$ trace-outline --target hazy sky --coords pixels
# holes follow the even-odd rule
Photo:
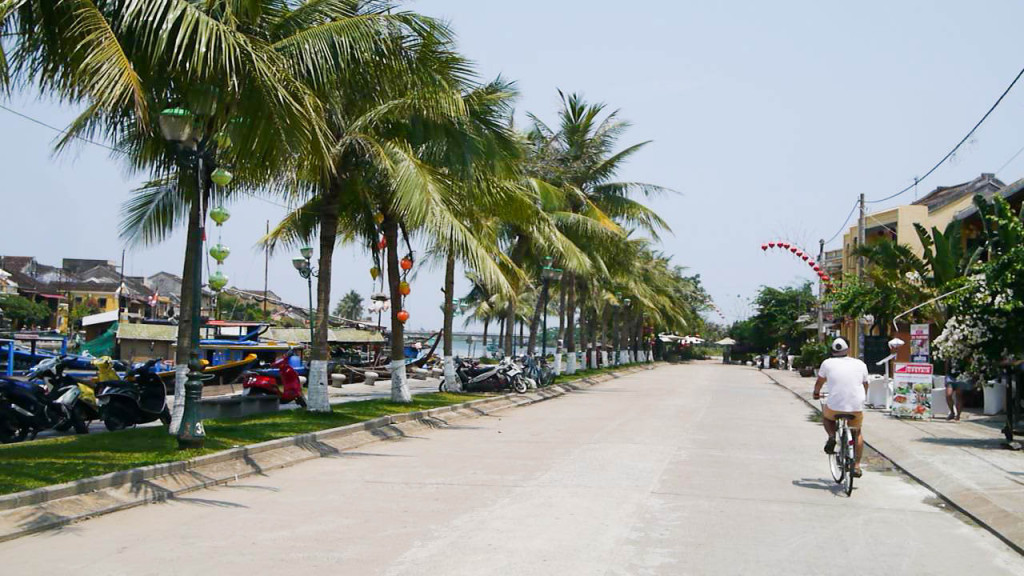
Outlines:
[[[1019,25],[1024,19],[1024,5],[1010,0],[862,2],[781,1],[656,1],[637,4],[589,0],[522,0],[515,2],[420,0],[409,7],[452,22],[464,53],[477,62],[483,78],[501,75],[517,81],[522,94],[518,108],[552,121],[558,104],[557,88],[604,102],[634,124],[622,144],[654,140],[621,174],[622,179],[658,183],[681,193],[649,201],[674,229],[664,237],[664,250],[702,279],[730,320],[747,314],[744,301],[762,285],[789,284],[813,277],[795,258],[761,253],[760,243],[780,238],[813,248],[838,230],[860,192],[879,199],[903,188],[947,152],[985,112],[1024,64],[1019,47]],[[53,133],[0,110],[0,163],[4,217],[0,226],[0,254],[31,255],[55,265],[64,257],[120,259],[117,210],[135,183],[100,149],[87,145],[55,160],[51,154]],[[1024,144],[1024,87],[1018,85],[964,150],[920,186],[920,193],[1000,170]],[[263,255],[251,248],[268,220],[277,221],[283,210],[253,199],[230,207],[234,216],[224,228],[224,242],[234,249],[224,268],[235,286],[258,289],[263,283]],[[423,271],[413,282],[409,308],[412,328],[440,326],[440,271]],[[129,250],[126,271],[138,276],[164,270],[180,273],[184,239],[180,233],[159,247]],[[366,295],[371,291],[368,256],[344,247],[335,256],[334,295],[355,289]],[[270,288],[298,305],[307,301],[304,283],[290,266],[290,253],[271,259]],[[72,112],[22,93],[3,104],[62,127]],[[1024,153],[997,174],[1007,184],[1024,176]],[[877,208],[913,200],[913,192]]]

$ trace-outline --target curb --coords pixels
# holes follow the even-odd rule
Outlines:
[[[933,485],[904,467],[880,450],[869,441],[864,440],[864,444],[869,447],[890,463],[898,470],[926,488],[958,512],[966,516],[979,526],[983,528],[1019,554],[1024,555],[1024,546],[1007,537],[989,523],[938,490]],[[780,382],[770,374],[766,372],[761,372],[775,385],[789,392],[816,411],[821,412],[821,408]]]
[[[555,398],[630,374],[654,369],[662,365],[655,363],[582,378],[519,394],[511,393],[428,410],[390,415],[342,427],[294,436],[231,449],[188,460],[159,464],[115,472],[56,485],[0,496],[0,543],[30,534],[61,527],[78,521],[154,502],[163,502],[193,491],[224,484],[310,460],[335,455],[370,443],[401,438],[414,431],[447,427],[452,421],[489,415],[502,410],[529,405]]]

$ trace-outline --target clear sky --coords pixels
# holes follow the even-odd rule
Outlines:
[[[813,277],[793,258],[761,253],[760,243],[779,238],[812,248],[837,231],[861,191],[870,199],[887,196],[912,182],[952,147],[991,105],[1024,64],[1019,47],[1019,23],[1024,21],[1024,5],[1010,0],[914,0],[843,3],[814,1],[657,1],[634,4],[596,0],[522,0],[515,2],[421,0],[407,4],[413,9],[449,20],[458,33],[461,50],[476,62],[483,77],[504,76],[517,81],[522,94],[518,107],[553,122],[558,88],[604,102],[634,124],[622,142],[655,141],[623,170],[622,179],[658,183],[681,193],[649,201],[674,229],[664,237],[664,250],[701,278],[729,320],[746,315],[746,300],[762,285],[788,285]],[[63,257],[119,259],[122,247],[117,236],[119,206],[135,183],[103,150],[85,144],[69,156],[51,156],[53,133],[0,110],[0,186],[4,217],[0,223],[0,254],[31,255],[53,265]],[[1024,154],[999,171],[1024,144],[1024,86],[1022,82],[957,157],[920,185],[920,194],[994,171],[1007,184],[1024,176]],[[224,269],[238,288],[261,288],[263,255],[252,248],[268,220],[277,221],[284,211],[264,202],[250,200],[229,207],[235,215],[224,228],[224,242],[234,249]],[[412,328],[440,326],[440,271],[426,269],[413,282],[409,307]],[[158,247],[128,250],[126,272],[141,276],[164,270],[180,273],[184,238],[179,234]],[[349,289],[370,293],[369,257],[349,247],[336,252],[333,292],[338,297]],[[306,302],[305,285],[290,266],[290,253],[271,259],[270,288],[296,304]],[[62,127],[73,112],[20,93],[4,104]],[[913,200],[914,192],[876,208]]]

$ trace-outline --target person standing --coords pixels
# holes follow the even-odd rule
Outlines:
[[[841,415],[850,415],[849,425],[856,437],[854,477],[862,477],[860,465],[863,449],[863,408],[868,387],[868,370],[866,364],[859,359],[849,357],[849,346],[843,338],[836,338],[831,345],[832,357],[822,362],[813,393],[814,399],[820,399],[822,387],[827,383],[828,387],[827,399],[823,412],[823,425],[828,436],[824,449],[827,454],[833,454],[835,447],[836,418]]]

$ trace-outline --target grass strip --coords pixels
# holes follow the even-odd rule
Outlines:
[[[384,399],[351,402],[335,405],[330,413],[314,413],[303,410],[290,410],[241,418],[204,421],[207,437],[204,449],[177,451],[175,437],[168,435],[164,427],[151,427],[91,435],[73,435],[0,446],[0,494],[7,494],[149,465],[185,460],[241,446],[344,426],[388,415],[425,410],[467,402],[481,396],[467,394],[435,393],[414,396],[412,403],[400,404]]]

